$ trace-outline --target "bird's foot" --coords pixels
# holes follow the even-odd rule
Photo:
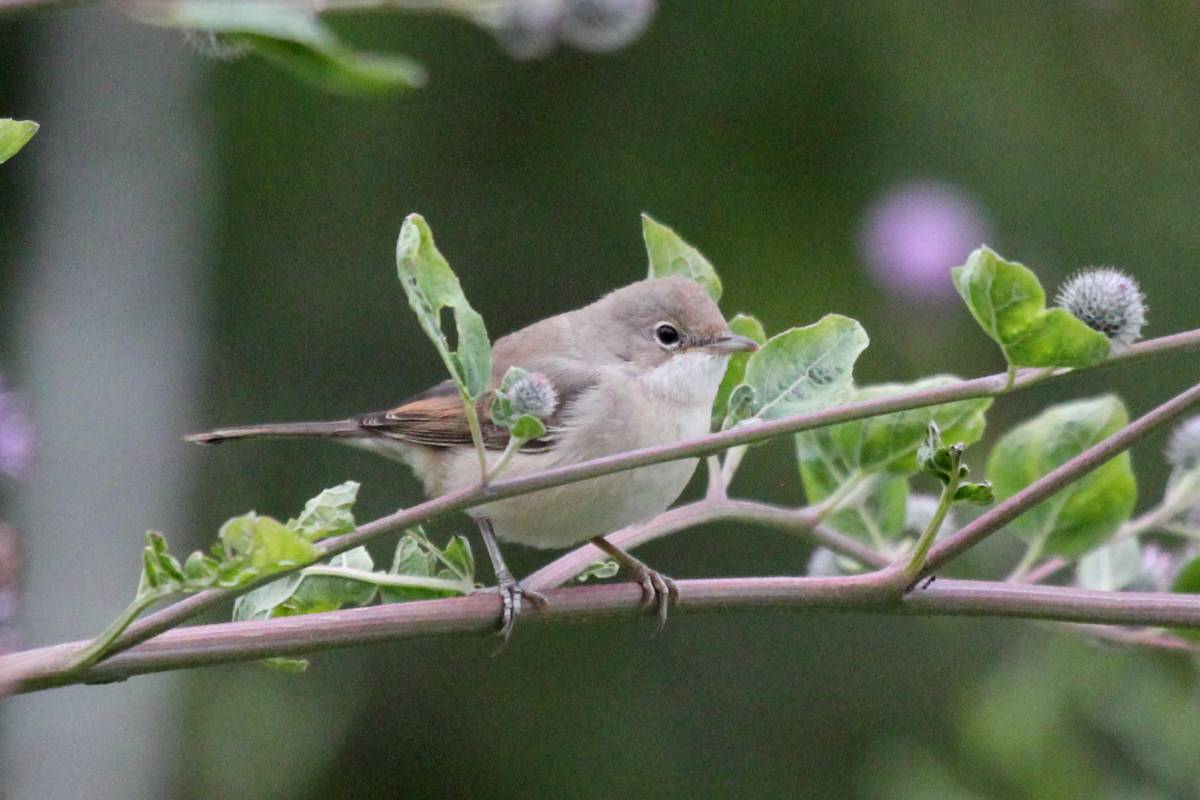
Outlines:
[[[639,561],[630,567],[631,577],[642,589],[642,608],[657,607],[657,619],[656,634],[661,632],[665,627],[670,609],[678,605],[679,593],[675,580],[658,572]]]
[[[507,644],[512,634],[517,618],[521,612],[523,600],[527,600],[539,608],[546,607],[548,600],[542,593],[526,588],[510,576],[502,576],[499,581],[498,586],[493,590],[498,592],[502,601],[502,609],[499,633],[503,639],[501,650]]]
[[[658,572],[603,537],[593,537],[592,544],[617,561],[619,565],[628,571],[633,581],[642,588],[642,608],[657,607],[657,620],[656,635],[664,629],[670,609],[678,604],[679,598],[678,588],[674,580]]]

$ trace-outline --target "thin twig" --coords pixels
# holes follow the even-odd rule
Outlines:
[[[992,508],[934,547],[930,552],[923,574],[928,574],[1001,528],[1029,509],[1048,498],[1127,449],[1153,431],[1174,421],[1200,400],[1200,383],[1154,409],[1080,454],[1061,465],[1008,499]]]

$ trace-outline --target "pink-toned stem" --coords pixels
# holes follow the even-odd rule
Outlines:
[[[85,642],[75,642],[8,656],[0,661],[0,685],[24,692],[83,682],[90,683],[114,681],[145,673],[280,656],[293,656],[361,644],[463,634],[485,634],[495,630],[500,601],[495,594],[479,593],[468,597],[386,605],[259,621],[193,626],[174,630],[101,662],[82,674],[65,671],[62,667]],[[1147,593],[1110,593],[1075,588],[943,579],[898,597],[873,574],[840,578],[769,577],[678,581],[680,596],[677,618],[700,612],[751,610],[860,612],[920,615],[964,615],[1064,621],[1079,623],[1200,628],[1200,596]],[[522,625],[644,615],[640,588],[627,582],[548,590],[546,608],[531,608],[522,614]]]

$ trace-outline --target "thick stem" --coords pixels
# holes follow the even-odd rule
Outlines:
[[[494,631],[499,599],[494,594],[476,593],[467,597],[376,606],[269,620],[194,626],[175,630],[104,661],[83,672],[65,670],[64,665],[84,644],[77,642],[0,657],[0,685],[24,692],[82,682],[91,683],[121,680],[137,674],[281,656],[290,656],[361,644]],[[933,616],[954,615],[1017,618],[1111,625],[1132,625],[1200,629],[1200,595],[1102,592],[1072,588],[943,579],[898,598],[893,591],[895,575],[886,570],[863,576],[836,578],[744,578],[677,581],[681,598],[676,617],[698,612],[749,610],[861,612]],[[548,590],[548,606],[524,611],[523,623],[645,616],[640,588],[628,582]]]

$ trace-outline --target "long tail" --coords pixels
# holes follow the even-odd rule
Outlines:
[[[269,424],[253,425],[219,429],[208,432],[188,435],[184,437],[185,441],[203,445],[217,444],[227,440],[262,437],[303,437],[326,438],[351,438],[365,435],[363,430],[355,419],[334,421]]]

